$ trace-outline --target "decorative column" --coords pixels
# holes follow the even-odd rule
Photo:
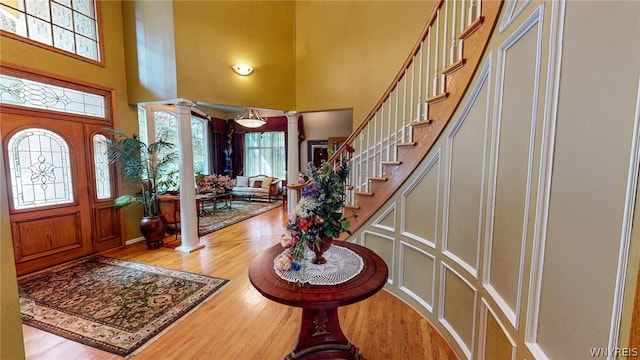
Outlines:
[[[180,179],[180,211],[181,245],[174,250],[188,253],[203,248],[204,244],[199,244],[197,213],[196,204],[195,183],[193,161],[192,132],[191,131],[191,110],[193,102],[183,99],[178,99],[175,104],[177,110],[178,134],[179,171]]]
[[[297,184],[297,177],[299,170],[299,143],[298,120],[299,113],[292,111],[286,113],[288,120],[288,142],[287,146],[288,151],[287,164],[287,184]],[[290,214],[294,213],[296,205],[298,201],[297,195],[297,191],[293,189],[287,188],[287,213]]]

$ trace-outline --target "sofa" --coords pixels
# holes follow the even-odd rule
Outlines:
[[[266,198],[269,202],[278,197],[282,190],[281,188],[280,179],[264,175],[258,175],[254,176],[236,176],[236,184],[231,191],[234,197],[241,197],[250,200],[253,198]]]

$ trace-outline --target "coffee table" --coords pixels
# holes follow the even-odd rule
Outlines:
[[[197,208],[199,214],[203,214],[205,211],[205,202],[211,202],[213,206],[212,207],[212,212],[214,213],[218,210],[217,203],[220,199],[225,201],[225,208],[231,209],[231,205],[232,203],[233,197],[232,193],[229,192],[225,193],[212,193],[198,194],[196,197]]]

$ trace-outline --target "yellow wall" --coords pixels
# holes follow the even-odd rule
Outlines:
[[[18,292],[14,262],[13,244],[8,216],[8,200],[6,188],[6,180],[3,175],[0,179],[0,211],[3,215],[0,218],[0,270],[1,274],[0,279],[0,359],[20,359],[24,358],[24,353],[23,338],[21,328],[21,318],[19,309]],[[4,169],[4,157],[0,152],[0,168]]]
[[[6,37],[0,37],[0,57],[3,65],[13,65],[50,75],[105,87],[114,91],[115,110],[114,119],[119,128],[129,133],[137,131],[137,114],[134,108],[129,107],[126,101],[127,97],[124,58],[121,7],[120,2],[114,1],[101,1],[105,66],[95,65]],[[13,256],[6,244],[11,244],[10,232],[8,232],[9,218],[7,209],[3,207],[0,216],[2,243],[2,277],[2,335],[0,339],[1,359],[20,359],[22,350],[22,341],[18,341],[18,336],[22,334],[16,297],[15,267],[13,267]],[[132,237],[138,236],[137,224],[131,225],[128,234]],[[132,208],[126,213],[139,220],[139,209]],[[1,183],[4,200],[0,201],[6,205],[6,186]]]
[[[294,1],[176,1],[174,5],[174,17],[176,48],[176,57],[178,72],[178,96],[185,98],[213,103],[285,110],[295,110],[293,73],[294,65]],[[237,63],[246,63],[254,66],[254,73],[247,77],[238,75],[229,67]]]
[[[298,1],[296,7],[296,110],[301,111],[353,108],[353,119],[355,128],[372,109],[387,89],[407,58],[411,49],[417,40],[433,7],[434,1]]]
[[[183,1],[170,2],[123,2],[129,86],[129,102],[134,103],[179,98],[217,104],[247,106],[283,110],[294,110],[294,1]],[[248,77],[239,76],[232,71],[231,64],[246,63],[254,67],[254,73]]]
[[[172,3],[168,1],[123,1],[122,6],[122,20],[124,27],[124,43],[126,62],[126,69],[129,103],[134,104],[141,102],[148,101],[172,99],[177,97],[176,74]]]
[[[161,2],[160,7],[142,2],[123,2],[130,103],[182,98],[202,102],[304,112],[354,108],[354,124],[359,124],[375,105],[396,75],[418,38],[433,7],[434,1],[193,1],[179,0],[172,3]],[[255,72],[246,78],[231,72],[230,65],[243,61],[254,66]],[[154,18],[167,19],[160,22]]]

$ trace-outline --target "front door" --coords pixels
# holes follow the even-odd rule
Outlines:
[[[87,158],[91,153],[85,134],[85,125],[80,122],[20,114],[3,113],[0,128],[3,150],[6,157],[5,175],[7,180],[10,218],[17,273],[23,274],[84,256],[95,252],[92,240],[92,204],[90,196],[90,171]]]

